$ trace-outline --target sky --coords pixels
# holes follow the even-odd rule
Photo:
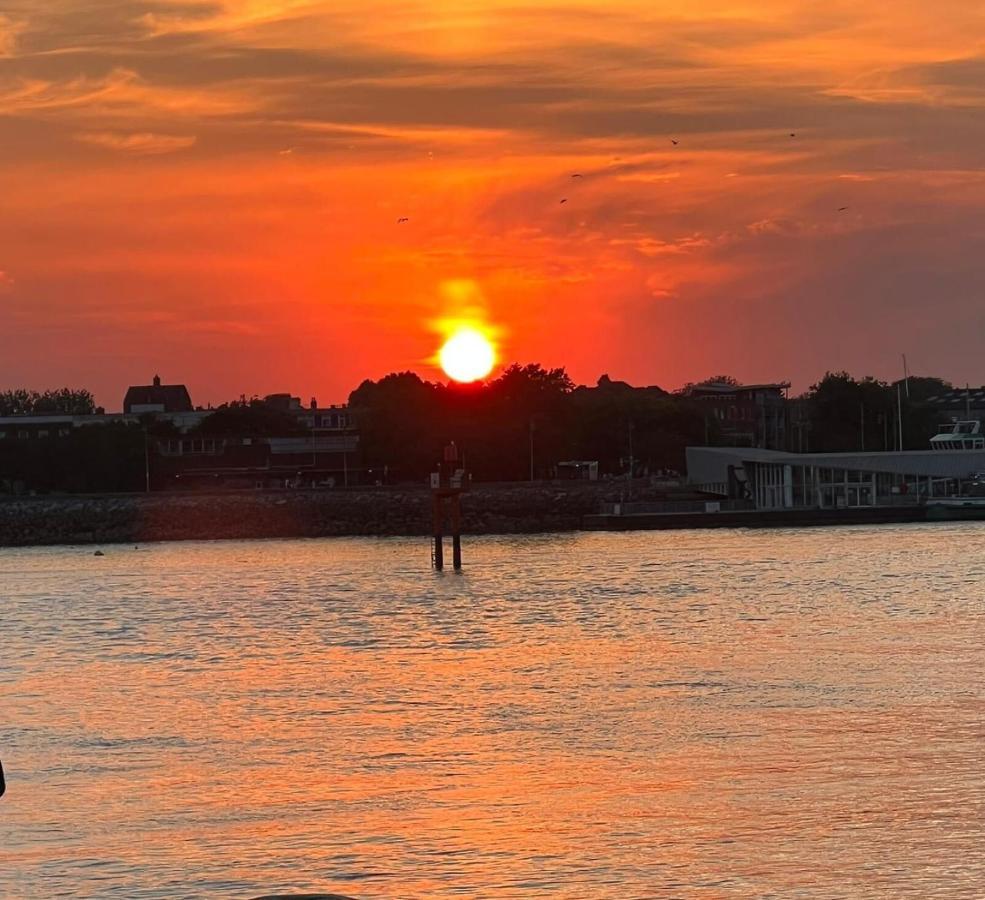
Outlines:
[[[436,380],[437,322],[467,314],[494,328],[501,360],[565,366],[576,382],[593,383],[601,375],[669,388],[721,372],[749,381],[788,380],[803,390],[829,369],[896,379],[905,352],[912,372],[979,384],[985,380],[985,7],[967,0],[865,2],[766,0],[553,0],[520,4],[512,0],[7,0],[0,8],[0,387],[89,387],[106,409],[119,409],[126,384],[162,380],[187,383],[196,404],[280,391],[341,403],[363,378],[409,369]]]

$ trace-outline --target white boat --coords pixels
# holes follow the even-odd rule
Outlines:
[[[927,500],[928,517],[938,519],[985,518],[985,472],[976,472],[970,474],[967,479],[962,482],[959,494],[947,497],[931,498]]]
[[[930,442],[932,450],[985,450],[985,436],[981,429],[981,422],[976,420],[955,421],[942,425],[936,435],[932,437]]]

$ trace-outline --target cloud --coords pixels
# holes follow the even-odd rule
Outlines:
[[[169,135],[146,132],[140,133],[86,132],[75,135],[78,141],[91,145],[108,149],[136,154],[156,155],[170,153],[189,148],[196,143],[196,136]]]
[[[0,13],[0,58],[11,57],[15,54],[18,37],[24,30],[25,26],[24,22],[13,20],[4,14]]]

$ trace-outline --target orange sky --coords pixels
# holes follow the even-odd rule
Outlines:
[[[457,284],[501,330],[504,359],[566,366],[577,382],[593,382],[600,374],[668,387],[721,371],[746,379],[791,379],[801,389],[830,367],[895,378],[905,351],[913,371],[981,383],[985,304],[985,7],[963,0],[860,2],[569,0],[523,5],[503,0],[6,0],[0,27],[0,387],[89,386],[108,409],[119,409],[125,386],[160,372],[166,381],[186,381],[197,403],[283,389],[337,403],[362,379],[410,367],[433,379],[434,319],[456,314]]]

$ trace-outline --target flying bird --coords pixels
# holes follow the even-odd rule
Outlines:
[[[675,139],[670,139],[672,144],[676,146],[677,144],[678,146],[679,141]]]
[[[570,176],[573,178],[581,178],[583,177],[581,173],[574,173]]]
[[[837,211],[844,211],[850,208],[847,206],[842,206],[844,207],[839,207]]]
[[[397,224],[401,224],[409,221],[409,217],[401,217],[397,219]]]
[[[795,133],[791,133],[788,135],[792,138],[796,137],[796,135]]]
[[[559,201],[561,205],[567,202],[567,198],[564,198]]]

